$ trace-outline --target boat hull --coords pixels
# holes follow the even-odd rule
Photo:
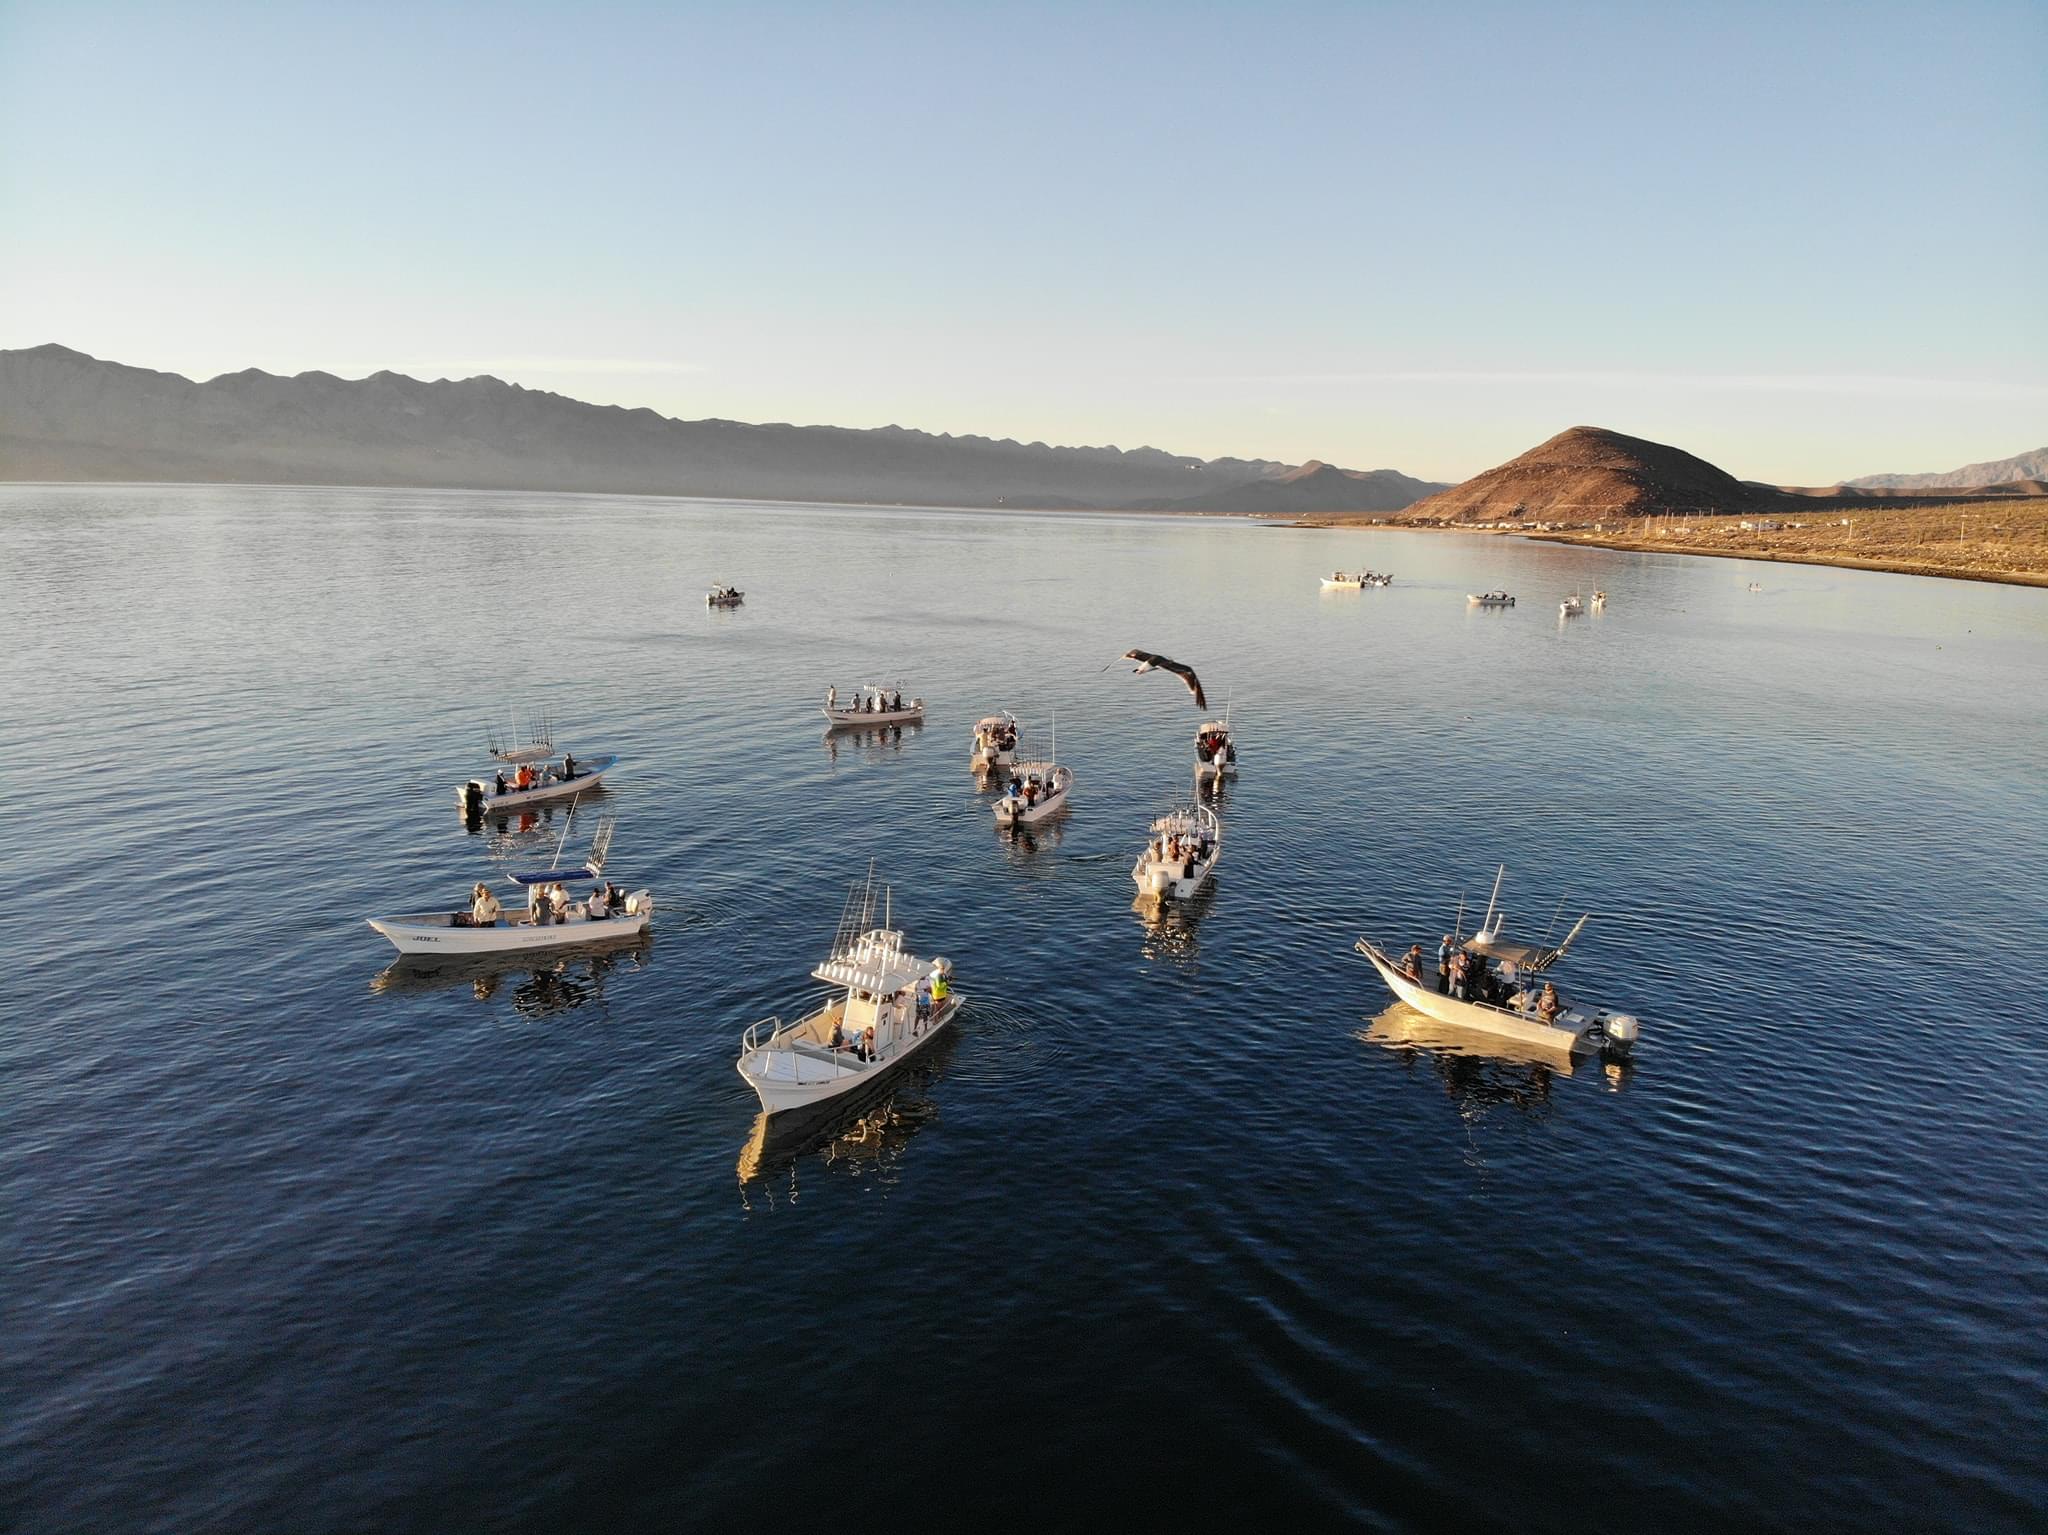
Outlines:
[[[368,919],[368,924],[403,954],[448,956],[502,954],[570,948],[638,937],[647,931],[652,916],[652,897],[645,890],[636,894],[639,911],[537,927],[522,920],[501,921],[489,927],[455,926],[449,913],[422,913]]]
[[[1361,944],[1361,950],[1399,1000],[1422,1014],[1446,1024],[1543,1049],[1564,1050],[1596,1047],[1600,1039],[1588,1037],[1595,1021],[1573,1012],[1562,1015],[1565,1022],[1557,1026],[1512,1010],[1473,1003],[1436,991],[1432,984],[1412,980],[1379,950]]]
[[[926,711],[921,707],[885,712],[864,712],[825,708],[820,710],[835,728],[841,728],[921,722]]]
[[[1192,875],[1174,875],[1170,866],[1141,860],[1132,872],[1141,899],[1153,901],[1184,901],[1192,899],[1207,885],[1220,858],[1220,851],[1206,863],[1197,864]]]
[[[821,1059],[817,1053],[765,1046],[742,1055],[736,1066],[755,1093],[765,1114],[774,1115],[817,1105],[866,1088],[886,1079],[935,1040],[953,1021],[964,999],[953,993],[936,1008],[927,1027],[880,1060],[863,1063],[848,1051],[833,1060]]]

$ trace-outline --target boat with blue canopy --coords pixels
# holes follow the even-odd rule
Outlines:
[[[560,856],[570,829],[565,825],[554,866],[544,870],[511,871],[509,878],[526,892],[525,908],[503,905],[484,881],[474,885],[468,910],[422,912],[368,918],[368,923],[405,955],[475,955],[575,947],[637,937],[647,931],[655,905],[651,890],[643,888],[628,893],[604,874],[615,823],[608,818],[600,822],[583,865],[561,867]],[[571,897],[569,887],[591,887]]]

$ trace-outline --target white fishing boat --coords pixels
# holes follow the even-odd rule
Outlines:
[[[1575,594],[1559,603],[1560,618],[1566,618],[1582,615],[1585,610],[1584,605],[1579,595]]]
[[[1321,587],[1326,590],[1361,590],[1368,584],[1370,572],[1347,572],[1339,570],[1321,578]]]
[[[1219,817],[1207,806],[1195,805],[1163,815],[1152,823],[1150,840],[1131,871],[1141,898],[1155,900],[1189,900],[1208,883],[1221,856],[1222,833]]]
[[[951,964],[943,958],[924,960],[906,950],[902,933],[891,926],[890,893],[883,891],[881,922],[875,925],[875,889],[871,871],[867,881],[854,887],[841,918],[830,955],[811,975],[840,992],[826,1006],[791,1024],[773,1016],[747,1029],[736,1066],[769,1115],[814,1105],[880,1081],[927,1046],[956,1016],[963,1000],[950,989]]]
[[[1515,596],[1501,590],[1494,590],[1479,594],[1468,594],[1468,604],[1480,607],[1513,607],[1516,602]]]
[[[494,954],[566,948],[640,936],[647,930],[655,904],[650,890],[644,888],[628,893],[602,876],[613,833],[613,822],[608,819],[600,823],[584,866],[511,873],[510,878],[529,893],[526,907],[503,907],[484,883],[474,887],[472,903],[467,910],[414,913],[369,918],[367,923],[404,954],[453,956]]]
[[[842,702],[836,685],[828,689],[823,712],[835,727],[921,722],[926,711],[923,698],[904,698],[900,688],[890,689],[868,684],[854,689],[850,699]]]
[[[1591,599],[1591,608],[1595,611],[1603,610],[1607,601],[1607,594],[1602,590],[1596,590]]]
[[[1754,594],[1763,592],[1763,588],[1760,583],[1753,581],[1747,584],[1747,591]]]
[[[987,773],[1009,767],[1015,759],[1019,730],[1018,721],[1006,710],[979,720],[973,730],[970,764],[975,772]]]
[[[1210,721],[1201,726],[1195,738],[1196,778],[1198,783],[1219,781],[1224,777],[1237,775],[1237,747],[1227,711],[1225,717]]]
[[[730,608],[742,605],[745,596],[741,590],[729,585],[718,585],[711,588],[707,595],[707,606],[713,608]]]
[[[1585,927],[1588,917],[1582,915],[1557,946],[1511,942],[1501,938],[1502,915],[1497,910],[1500,875],[1479,931],[1468,938],[1454,932],[1449,940],[1457,974],[1440,992],[1435,958],[1417,944],[1398,960],[1363,936],[1355,944],[1402,1003],[1440,1022],[1541,1048],[1573,1050],[1600,1049],[1617,1056],[1631,1052],[1639,1035],[1639,1020],[1625,1013],[1586,1007],[1569,1002],[1547,977]]]
[[[1007,827],[1035,824],[1065,809],[1073,784],[1072,770],[1056,761],[1056,715],[1053,724],[1051,749],[1043,760],[1013,760],[1004,794],[994,802],[993,810],[998,826]]]
[[[458,802],[466,815],[482,815],[577,795],[599,786],[605,776],[620,760],[616,753],[584,758],[565,752],[554,762],[551,747],[540,757],[513,752],[491,752],[500,764],[491,779],[474,778],[458,786]]]

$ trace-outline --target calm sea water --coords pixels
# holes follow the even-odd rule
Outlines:
[[[0,491],[0,722],[13,931],[0,1042],[0,1521],[17,1530],[450,1530],[1242,1519],[1402,1528],[2039,1528],[2048,1378],[2048,930],[2048,591],[1485,540],[1196,522],[347,490],[11,487]],[[661,895],[652,939],[607,957],[437,974],[399,971],[363,916],[458,900],[475,877],[552,847],[558,820],[465,831],[452,803],[493,719],[540,700],[579,750],[616,750],[614,869]],[[951,956],[970,1003],[956,1036],[885,1098],[793,1141],[764,1137],[733,1057],[746,1024],[805,1004],[847,882],[875,859],[914,949]],[[1527,937],[1595,913],[1561,978],[1645,1021],[1628,1071],[1463,1054],[1405,1040],[1353,938],[1434,939],[1507,862],[1509,927]],[[1164,928],[1140,920],[1128,871],[1149,819],[1188,792],[1196,709],[1175,680],[1105,664],[1135,645],[1193,662],[1243,740],[1214,895]],[[1003,705],[1057,732],[1078,784],[1064,823],[1007,841],[966,769],[970,722]],[[819,695],[867,678],[925,694],[931,721],[896,738],[825,737]],[[1337,563],[1394,569],[1391,590],[1323,596],[1315,577]],[[1611,609],[1560,627],[1555,600],[1598,586]],[[1463,594],[1497,584],[1525,594],[1513,612],[1469,612]],[[714,580],[746,587],[743,610],[706,612]]]

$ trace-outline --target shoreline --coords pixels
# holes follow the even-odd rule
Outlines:
[[[1988,569],[1891,557],[1746,546],[1676,546],[1671,542],[1598,534],[1577,534],[1566,532],[1530,532],[1414,524],[1303,520],[1276,525],[1303,528],[1343,528],[1426,533],[1462,533],[1473,536],[1510,537],[1539,542],[1690,557],[1714,557],[1770,563],[1794,563],[1915,576],[1952,579],[2035,588],[2048,588],[2048,571]]]

